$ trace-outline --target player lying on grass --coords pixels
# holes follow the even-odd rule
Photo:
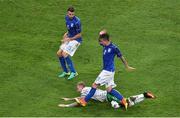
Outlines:
[[[98,101],[103,102],[107,102],[111,103],[112,107],[115,108],[119,108],[119,106],[122,106],[121,102],[114,96],[110,94],[106,91],[100,90],[102,89],[97,89],[95,93],[92,97],[92,99]],[[70,98],[62,98],[63,100],[68,101],[74,100],[75,102],[74,102],[70,104],[60,104],[57,106],[62,107],[73,107],[80,106],[78,102],[75,101],[79,98],[86,96],[89,92],[91,88],[92,87],[86,87],[84,82],[79,82],[77,85],[77,92],[80,92],[80,97]],[[132,96],[127,98],[126,100],[128,104],[129,108],[130,107],[145,100],[147,98],[155,98],[155,97],[152,93],[148,92],[144,92],[144,93],[137,95]],[[114,102],[118,104],[113,104]]]
[[[114,76],[115,72],[114,59],[116,55],[121,61],[122,61],[125,66],[125,68],[129,71],[133,71],[135,68],[129,66],[127,62],[123,56],[122,55],[119,49],[116,45],[112,43],[109,37],[109,34],[105,31],[101,31],[99,34],[99,42],[102,47],[103,45],[103,68],[101,72],[92,85],[91,89],[87,95],[83,98],[80,98],[76,100],[83,106],[87,106],[86,105],[91,98],[95,93],[98,86],[102,86],[105,85],[108,93],[114,96],[124,105],[125,109],[127,109],[127,103],[123,96],[113,88],[117,87],[116,86],[116,84],[114,82]]]
[[[73,7],[69,7],[67,11],[67,14],[65,18],[66,22],[66,26],[68,31],[64,34],[63,38],[62,43],[58,51],[57,50],[57,55],[58,55],[61,66],[63,70],[63,72],[57,76],[60,77],[64,77],[70,75],[68,78],[68,79],[72,79],[76,76],[78,75],[78,74],[75,69],[72,61],[70,57],[71,55],[72,57],[81,43],[82,42],[81,31],[81,23],[79,18],[75,16],[75,9]],[[69,69],[69,70],[67,69],[66,65],[68,65]],[[68,71],[70,70],[70,72]]]

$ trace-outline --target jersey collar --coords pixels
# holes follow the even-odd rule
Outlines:
[[[110,42],[110,44],[104,47],[108,47],[112,45],[112,42]]]
[[[75,16],[71,19],[66,15],[66,19],[68,20],[74,20],[75,18]]]

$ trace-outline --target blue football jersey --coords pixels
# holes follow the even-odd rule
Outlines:
[[[103,52],[103,70],[105,70],[113,72],[115,71],[114,60],[114,58],[117,54],[117,57],[121,57],[122,55],[118,47],[112,43],[111,44],[107,46],[102,46],[104,47]]]
[[[68,37],[71,37],[69,38],[73,37],[79,33],[81,33],[81,23],[79,18],[75,16],[71,19],[67,16],[65,18],[67,30],[68,30]],[[81,43],[82,42],[82,38],[78,38],[78,39],[75,40],[79,42]]]

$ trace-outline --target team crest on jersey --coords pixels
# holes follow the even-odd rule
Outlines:
[[[111,48],[108,48],[108,53],[112,52],[111,51]]]
[[[108,50],[104,50],[104,56],[106,53],[110,53],[111,52],[111,48],[106,49]]]
[[[75,26],[73,25],[75,24],[71,23],[71,27]]]

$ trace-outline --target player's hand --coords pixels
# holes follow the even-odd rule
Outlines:
[[[71,41],[71,38],[63,38],[61,41],[61,43],[63,43]]]
[[[129,66],[127,66],[126,69],[128,72],[132,72],[133,71],[137,69]]]
[[[68,98],[61,98],[66,101],[71,100]]]
[[[62,43],[64,43],[64,39],[63,39],[59,41]]]
[[[64,40],[63,38],[64,42],[68,42],[71,41],[71,38],[64,38]]]

